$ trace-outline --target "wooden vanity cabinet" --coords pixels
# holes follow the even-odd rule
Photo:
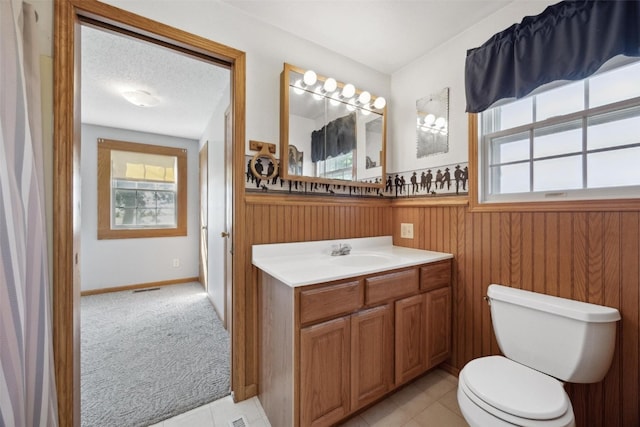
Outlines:
[[[351,316],[351,409],[356,410],[368,404],[389,391],[393,384],[393,347],[394,343],[393,318],[393,310],[391,304],[386,304],[374,308],[361,311]]]
[[[349,410],[350,384],[350,346],[351,341],[349,317],[344,317],[303,328],[300,332],[300,422],[301,426],[331,425],[338,421],[348,414]]]
[[[427,328],[426,321],[426,303],[424,294],[420,294],[402,299],[395,302],[395,383],[399,385],[404,383],[414,378],[422,373],[426,370],[427,362],[426,342],[427,342],[426,332]]]
[[[429,369],[443,362],[450,356],[451,350],[451,288],[449,286],[428,292],[425,295],[426,322],[427,328],[425,332],[426,340],[426,357],[427,364],[426,369]]]
[[[261,356],[259,397],[271,424],[286,427],[331,426],[447,359],[450,353],[451,337],[451,296],[450,281],[451,259],[439,262],[358,277],[336,282],[292,288],[265,273],[260,275],[260,352]]]

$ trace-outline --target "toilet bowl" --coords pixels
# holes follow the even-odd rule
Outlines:
[[[459,406],[466,421],[473,427],[506,427],[513,426],[540,427],[570,427],[575,425],[574,413],[569,397],[565,391],[563,382],[592,383],[601,381],[609,370],[615,346],[616,322],[621,319],[617,309],[491,284],[487,293],[491,313],[492,323],[498,344],[504,356],[488,356],[472,360],[460,371],[457,395]]]
[[[491,356],[473,360],[467,364],[460,373],[457,395],[462,414],[472,427],[510,427],[517,426],[540,427],[571,427],[575,425],[574,416],[570,400],[563,387],[562,383],[554,378],[500,356]]]

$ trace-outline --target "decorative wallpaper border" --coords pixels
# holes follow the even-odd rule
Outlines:
[[[434,197],[464,195],[468,194],[468,163],[450,164],[410,171],[390,173],[386,175],[385,187],[381,189],[361,188],[345,185],[311,183],[304,181],[291,181],[280,178],[279,174],[269,180],[256,178],[251,172],[248,166],[252,156],[246,154],[245,158],[247,166],[244,174],[245,180],[245,191],[252,193],[275,193],[282,194],[363,197],[386,197],[391,198],[414,197]],[[264,177],[271,175],[272,169],[268,168],[263,174]]]

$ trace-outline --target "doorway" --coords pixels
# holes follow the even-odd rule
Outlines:
[[[56,0],[55,38],[56,52],[54,68],[56,75],[54,113],[55,142],[54,167],[54,294],[54,341],[55,363],[58,392],[60,425],[80,425],[79,342],[80,257],[81,224],[80,219],[81,196],[80,191],[80,138],[79,83],[73,78],[79,75],[79,48],[75,41],[79,35],[81,21],[97,23],[133,37],[155,42],[180,52],[217,61],[229,67],[232,76],[231,107],[233,114],[233,147],[244,147],[244,106],[245,53],[98,2],[67,0]],[[239,186],[236,167],[232,165],[233,217],[237,218],[236,200]],[[243,150],[234,150],[234,165],[242,164]],[[238,386],[236,366],[232,365],[232,391]],[[232,338],[232,347],[236,345],[238,339]],[[233,227],[229,232],[234,236]]]
[[[81,148],[81,323],[81,416],[83,425],[153,422],[185,411],[201,403],[215,400],[229,393],[230,347],[228,336],[221,330],[224,317],[224,269],[214,262],[223,258],[221,238],[207,242],[208,204],[213,208],[212,230],[222,230],[224,206],[224,164],[219,168],[224,152],[224,115],[230,103],[230,68],[146,40],[142,40],[81,20],[80,36]],[[212,149],[212,172],[208,175],[209,145]],[[190,347],[181,339],[191,339],[204,332]],[[137,374],[155,381],[132,381]],[[102,315],[113,315],[112,321],[106,322]],[[207,257],[208,246],[217,257]],[[199,271],[201,287],[196,286]]]

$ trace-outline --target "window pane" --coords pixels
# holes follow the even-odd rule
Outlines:
[[[529,133],[519,133],[521,134],[511,135],[504,137],[495,138],[491,140],[491,155],[492,159],[491,164],[501,164],[515,161],[528,160],[530,156],[529,143]]]
[[[528,192],[530,191],[529,180],[529,163],[522,163],[518,164],[491,167],[491,182],[492,194],[502,194]]]
[[[601,115],[589,119],[587,132],[588,138],[587,146],[588,150],[632,144],[640,143],[640,107],[637,107],[629,109]]]
[[[156,204],[155,191],[138,191],[136,195],[137,207],[140,208],[155,208]]]
[[[156,213],[155,209],[139,209],[136,211],[137,215],[137,225],[155,225],[156,221]]]
[[[535,161],[534,162],[534,191],[546,191],[576,189],[582,188],[582,155]]]
[[[637,77],[640,75],[640,61],[596,76],[589,79],[589,98],[590,108],[640,96],[640,78]]]
[[[496,122],[498,124],[496,130],[503,130],[530,123],[533,121],[533,107],[532,98],[527,98],[502,106],[495,108]]]
[[[587,159],[587,179],[589,188],[596,188],[621,186],[640,185],[640,168],[637,163],[640,158],[640,147],[619,150],[615,150],[596,153],[588,154]]]
[[[136,205],[136,190],[130,190],[114,189],[115,207],[125,207],[134,208]]]
[[[534,133],[534,158],[538,158],[563,154],[573,153],[582,151],[582,126],[581,121],[573,121],[575,122],[565,123],[536,130]]]
[[[157,216],[157,225],[168,226],[175,226],[175,210],[171,209],[158,209]]]
[[[540,94],[536,96],[536,120],[541,121],[551,117],[563,115],[584,110],[584,81],[578,81]]]
[[[114,221],[114,225],[118,226],[122,226],[135,225],[136,213],[135,208],[116,208],[115,211]]]
[[[160,191],[156,193],[157,197],[157,204],[158,208],[164,208],[169,207],[173,209],[175,206],[175,193],[171,192],[162,192]]]

